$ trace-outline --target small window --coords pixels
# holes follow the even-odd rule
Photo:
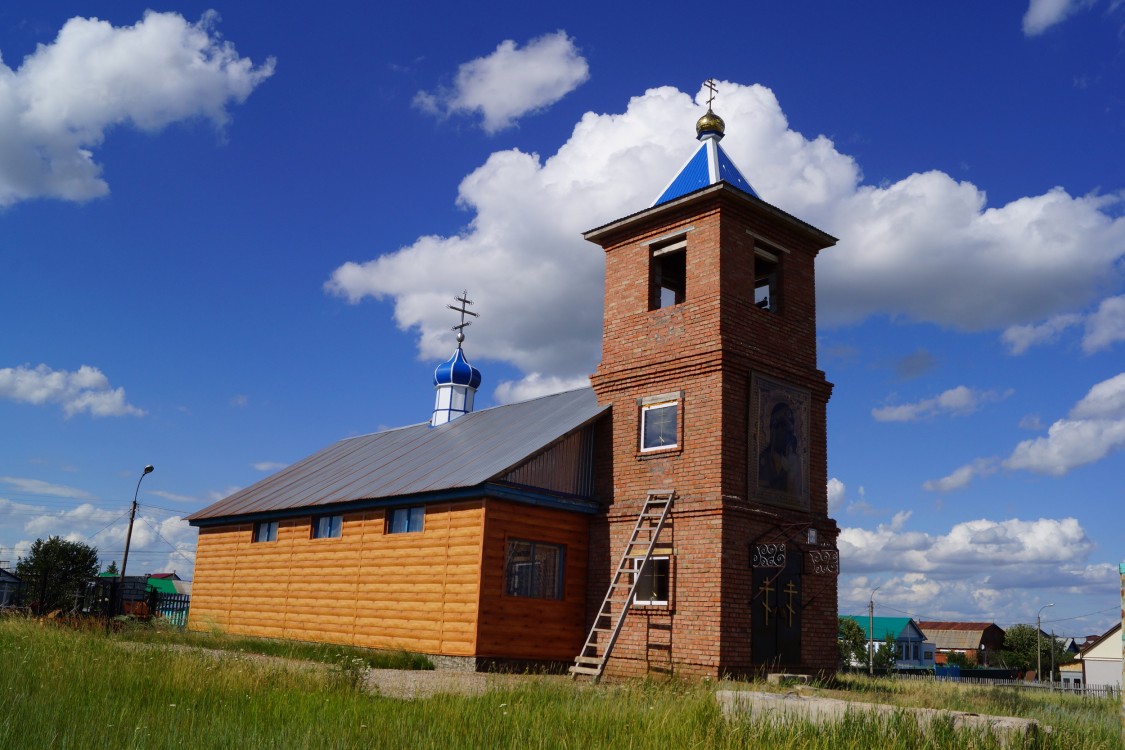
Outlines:
[[[263,542],[272,542],[277,540],[279,523],[278,521],[257,522],[254,527],[253,537],[252,541],[256,543]]]
[[[312,538],[337,538],[341,536],[342,532],[342,515],[329,515],[314,518],[312,526]]]
[[[780,311],[780,286],[779,281],[780,262],[779,255],[763,248],[757,247],[755,251],[755,287],[754,298],[756,307],[775,313]]]
[[[678,401],[651,404],[642,406],[641,419],[641,451],[651,451],[678,447]]]
[[[650,310],[661,309],[682,303],[686,297],[686,239],[682,238],[652,249],[650,277]]]
[[[646,564],[641,566],[643,560],[639,558],[634,559],[634,566],[638,579],[635,591],[634,600],[635,605],[665,605],[669,604],[670,582],[670,558],[666,556],[651,557]]]
[[[505,594],[511,596],[558,600],[563,599],[564,546],[559,545],[521,540],[508,540],[505,568]]]
[[[419,506],[404,508],[398,508],[391,510],[388,514],[387,533],[396,533],[419,532],[423,531],[424,519],[424,506]]]

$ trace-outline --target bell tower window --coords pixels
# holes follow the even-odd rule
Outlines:
[[[754,299],[756,307],[775,313],[780,312],[780,256],[776,251],[758,246],[754,251],[754,268],[755,286]]]
[[[651,251],[650,276],[650,310],[662,309],[682,303],[686,297],[686,238],[682,237],[653,247]]]

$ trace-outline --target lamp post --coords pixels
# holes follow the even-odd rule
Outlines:
[[[881,585],[872,590],[869,600],[869,627],[868,634],[869,676],[873,676],[873,599],[874,593],[882,586]]]
[[[1037,614],[1037,662],[1036,681],[1037,683],[1041,681],[1041,616],[1043,610],[1049,607],[1053,607],[1054,603],[1049,603],[1042,606]]]
[[[122,565],[120,571],[120,578],[122,582],[125,576],[133,526],[137,507],[137,499],[139,492],[139,487],[143,478],[154,470],[154,465],[147,465],[138,481],[131,509]]]

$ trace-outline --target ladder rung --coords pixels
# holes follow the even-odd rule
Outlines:
[[[601,670],[597,668],[589,667],[571,666],[569,670],[573,674],[600,675]]]
[[[583,655],[576,658],[576,665],[583,664],[600,664],[602,658],[595,656],[587,656]]]

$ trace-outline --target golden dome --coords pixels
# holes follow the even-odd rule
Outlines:
[[[725,132],[725,124],[722,118],[709,109],[697,122],[696,127],[697,135],[701,135],[705,132],[709,131],[716,132],[722,136]]]

